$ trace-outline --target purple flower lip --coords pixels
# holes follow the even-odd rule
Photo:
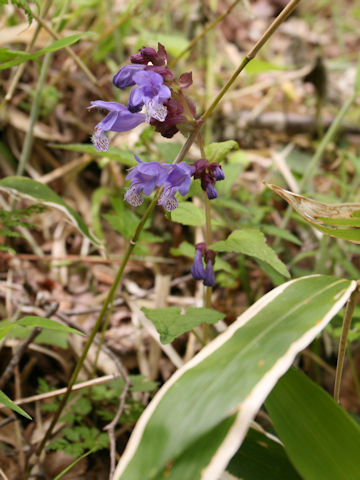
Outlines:
[[[95,108],[103,108],[111,112],[100,122],[95,127],[95,132],[92,138],[92,140],[97,151],[106,151],[109,145],[109,141],[104,132],[110,131],[123,132],[134,128],[145,121],[145,115],[140,113],[132,113],[122,104],[115,102],[107,102],[98,100],[100,101],[92,101],[91,106],[87,108],[91,110]]]
[[[157,162],[143,162],[139,157],[135,155],[135,159],[137,160],[138,164],[130,169],[130,173],[127,175],[126,180],[131,180],[130,187],[123,198],[132,206],[136,207],[142,204],[144,200],[141,193],[149,195],[158,187],[162,185],[168,173],[167,167]]]
[[[163,105],[171,96],[170,88],[163,84],[164,81],[162,76],[155,72],[143,70],[135,73],[132,77],[135,83],[135,85],[131,91],[128,104],[129,111],[138,111],[145,105],[146,122],[150,123],[150,119],[154,118],[162,122],[165,120],[167,113],[167,109]]]
[[[164,189],[159,199],[158,203],[163,206],[166,210],[171,211],[178,207],[178,202],[175,196],[177,190],[183,196],[187,195],[189,191],[191,183],[191,176],[193,172],[193,166],[188,165],[184,162],[180,162],[179,164],[169,165],[170,168],[169,173],[163,185]]]

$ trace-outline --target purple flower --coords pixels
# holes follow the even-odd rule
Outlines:
[[[150,123],[150,119],[154,118],[162,122],[165,120],[167,114],[167,110],[163,103],[167,101],[171,96],[171,91],[164,83],[163,77],[158,73],[146,70],[142,70],[135,73],[132,78],[136,85],[131,89],[128,105],[129,110],[133,112],[140,111],[144,105],[145,107],[146,122]]]
[[[209,259],[206,264],[205,272],[204,277],[204,285],[207,286],[211,287],[215,285],[215,276],[214,274],[212,261]]]
[[[194,261],[191,270],[192,275],[195,280],[203,280],[203,285],[211,287],[215,285],[215,277],[213,269],[213,266],[215,262],[215,255],[216,255],[214,251],[206,248],[206,243],[202,242],[195,245],[195,252]],[[203,257],[206,265],[205,269],[203,263]]]
[[[124,89],[131,86],[135,85],[135,81],[134,81],[133,77],[136,73],[145,69],[147,65],[135,64],[130,64],[120,68],[118,72],[114,75],[113,80],[113,84],[120,89]]]
[[[209,199],[214,199],[218,196],[216,188],[212,183],[208,183],[205,190]]]
[[[195,280],[204,280],[205,276],[205,271],[202,258],[205,250],[206,248],[206,244],[202,242],[198,244],[194,247],[196,248],[195,252],[194,261],[191,270],[192,275]]]
[[[138,165],[132,168],[129,174],[127,175],[126,180],[131,180],[130,189],[125,193],[124,199],[133,206],[138,206],[142,204],[144,200],[141,192],[146,195],[150,195],[156,188],[162,185],[168,173],[167,167],[157,162],[143,162],[140,158],[135,155],[136,160],[138,161]]]
[[[183,196],[187,194],[189,190],[191,183],[191,177],[194,171],[194,167],[185,163],[186,162],[180,162],[179,164],[175,164],[170,167],[170,171],[163,185],[164,189],[159,199],[158,204],[164,207],[166,210],[171,211],[177,208],[178,202],[175,196],[177,190]]]
[[[213,266],[215,262],[215,255],[216,255],[214,251],[210,249],[208,249],[204,252],[204,256],[206,265],[204,278],[204,282],[203,282],[205,286],[209,286],[211,287],[215,285],[215,277],[213,269]]]
[[[225,175],[220,165],[216,163],[212,163],[211,165],[210,163],[211,170],[209,167],[209,169],[212,173],[216,181],[220,181],[225,179]]]
[[[201,179],[201,187],[206,193],[209,199],[217,198],[218,194],[215,185],[216,181],[220,181],[225,179],[224,173],[219,163],[215,162],[211,163],[205,158],[201,158],[194,163],[195,172],[194,173],[194,179]]]
[[[98,100],[100,101],[92,101],[89,109],[93,109],[97,107],[111,111],[104,119],[95,126],[95,132],[92,138],[92,140],[97,151],[106,151],[109,146],[109,141],[104,132],[109,131],[121,132],[129,130],[136,127],[136,126],[145,121],[145,115],[140,113],[132,113],[123,105],[116,102],[107,102]]]

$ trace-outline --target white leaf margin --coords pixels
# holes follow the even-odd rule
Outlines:
[[[297,354],[309,345],[314,338],[320,333],[346,302],[357,287],[357,282],[352,280],[348,288],[344,290],[337,301],[322,319],[318,321],[316,325],[291,345],[285,355],[279,359],[273,367],[266,373],[244,401],[231,414],[238,412],[236,420],[219,448],[201,475],[201,480],[217,480],[226,467],[229,461],[240,446],[246,434],[255,415],[278,380],[291,366]],[[141,416],[134,429],[124,452],[114,472],[114,480],[119,480],[130,462],[140,443],[144,431],[149,420],[163,397],[173,384],[187,371],[191,369],[208,357],[230,339],[236,331],[248,322],[267,305],[286,290],[289,286],[308,278],[322,276],[317,274],[303,277],[289,281],[277,287],[265,295],[236,319],[234,323],[229,326],[226,331],[217,337],[181,368],[177,370],[164,386],[159,390]],[[339,278],[339,282],[345,280]]]

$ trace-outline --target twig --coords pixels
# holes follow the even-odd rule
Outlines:
[[[36,326],[28,337],[20,346],[16,351],[13,356],[11,360],[3,373],[0,379],[0,391],[10,378],[15,368],[19,363],[23,355],[29,346],[34,340],[42,331],[42,328]],[[49,309],[45,316],[46,318],[50,318],[59,308],[59,303],[54,303]]]
[[[57,397],[66,393],[67,389],[66,387],[41,394],[31,396],[22,398],[14,401],[15,405],[21,405]],[[117,379],[121,377],[121,375],[110,374],[105,376],[85,381],[74,385],[71,392],[73,392],[96,386],[104,384]],[[0,410],[7,407],[0,405]]]
[[[128,392],[131,385],[129,378],[126,378],[123,390],[120,397],[118,410],[112,421],[104,427],[104,430],[108,432],[110,443],[110,469],[109,480],[112,480],[115,471],[116,455],[115,429],[115,428],[124,410],[125,406],[126,397]]]

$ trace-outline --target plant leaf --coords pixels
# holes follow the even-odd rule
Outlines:
[[[205,214],[201,209],[190,202],[180,202],[177,208],[171,212],[171,219],[172,221],[180,223],[184,225],[201,226],[205,223]]]
[[[360,442],[360,427],[341,406],[336,403],[329,394],[309,379],[301,372],[291,369],[280,380],[266,402],[266,406],[274,423],[275,428],[281,439],[290,458],[302,477],[308,480],[344,480],[360,478],[360,464],[357,460]]]
[[[0,403],[1,403],[7,407],[22,415],[26,418],[30,420],[32,419],[30,415],[29,415],[21,408],[12,401],[4,392],[0,391]]]
[[[58,144],[54,143],[48,145],[55,148],[89,154],[93,156],[101,157],[105,158],[109,158],[116,161],[121,164],[131,167],[136,165],[137,163],[132,152],[115,147],[111,147],[105,152],[98,152],[92,144]]]
[[[327,276],[317,275],[289,281],[265,295],[208,345],[174,374],[158,392],[139,420],[114,475],[115,480],[132,480],[136,478],[151,480],[160,478],[166,468],[192,445],[230,416],[237,415],[222,444],[201,474],[202,480],[217,479],[241,444],[252,419],[277,381],[291,365],[296,355],[310,343],[342,307],[356,287],[356,282]],[[171,468],[166,477],[172,480]],[[194,476],[191,480],[200,480],[200,475]]]
[[[83,36],[89,32],[84,33],[74,34],[55,41],[50,45],[37,51],[37,52],[27,54],[23,54],[17,58],[14,59],[1,64],[0,67],[0,71],[6,69],[11,68],[29,60],[34,60],[47,53],[54,52],[63,48],[71,45],[75,43]]]
[[[170,343],[177,337],[203,323],[213,324],[217,322],[225,317],[225,314],[212,309],[204,308],[188,308],[183,314],[180,307],[168,307],[166,308],[152,309],[144,308],[142,309],[148,319],[152,321],[160,335],[160,341],[165,344]]]
[[[68,333],[72,333],[84,336],[86,335],[84,333],[76,329],[69,327],[49,318],[45,318],[36,316],[26,316],[12,324],[15,326],[28,326],[44,328],[61,332]]]
[[[269,188],[286,200],[299,214],[303,219],[317,229],[332,237],[339,238],[358,244],[360,243],[360,204],[327,204],[313,200],[286,190],[276,185],[267,184]]]
[[[219,163],[224,160],[227,154],[232,150],[238,150],[239,146],[237,142],[233,140],[228,140],[221,142],[214,142],[206,146],[205,149],[206,158],[211,162],[215,162]]]
[[[281,443],[254,429],[250,429],[241,447],[231,460],[227,468],[230,473],[238,478],[248,480],[257,480],[261,479],[272,480],[302,480],[289,460]]]
[[[264,235],[260,230],[253,228],[243,228],[240,230],[236,230],[230,234],[226,240],[217,242],[210,247],[212,250],[220,252],[233,252],[248,255],[259,259],[269,264],[273,268],[284,276],[289,277],[289,273],[286,267],[277,256],[273,250],[266,244],[266,240]]]
[[[64,212],[69,217],[72,222],[81,232],[84,235],[95,244],[98,245],[99,241],[90,233],[88,228],[84,221],[79,214],[64,202],[61,197],[56,194],[53,190],[46,185],[26,177],[9,176],[0,180],[0,190],[2,189],[7,191],[14,192],[22,196],[40,201],[46,205],[56,208]]]

